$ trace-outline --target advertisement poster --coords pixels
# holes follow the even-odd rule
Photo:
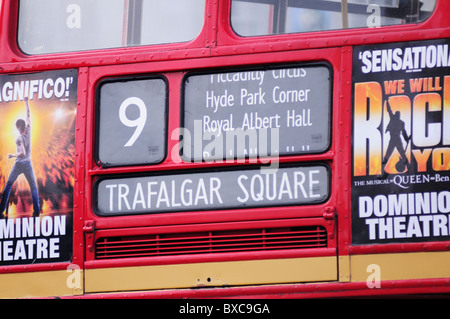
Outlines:
[[[448,39],[398,43],[355,47],[353,55],[353,103],[352,146],[352,243],[356,245],[393,243],[441,241],[450,240],[450,51]]]
[[[0,75],[0,262],[0,266],[6,265],[29,264],[70,261],[72,254],[72,230],[74,177],[75,131],[77,84],[77,70],[62,70],[27,74]]]

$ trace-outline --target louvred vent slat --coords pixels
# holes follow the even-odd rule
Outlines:
[[[327,233],[325,228],[320,226],[305,226],[303,227],[292,227],[218,231],[185,233],[112,237],[99,238],[96,242],[96,259],[172,256],[192,254],[209,254],[229,252],[241,252],[296,249],[321,248],[327,247]]]

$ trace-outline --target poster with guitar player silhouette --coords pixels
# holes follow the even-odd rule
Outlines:
[[[77,99],[77,69],[23,74],[0,74],[0,266],[6,265],[31,264],[70,261],[72,256],[72,235],[75,135],[75,126]]]
[[[353,72],[352,143],[351,201],[352,213],[352,241],[354,245],[415,242],[441,241],[450,239],[450,48],[448,39],[384,44],[355,47],[353,51]]]

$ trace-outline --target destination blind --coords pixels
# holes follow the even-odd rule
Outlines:
[[[259,168],[240,170],[224,170],[217,172],[201,172],[166,175],[155,175],[135,177],[111,178],[102,179],[96,183],[96,205],[95,210],[97,214],[107,216],[129,214],[156,213],[186,211],[260,207],[290,205],[313,204],[321,203],[327,199],[329,194],[329,172],[326,166],[322,165],[314,166],[284,167],[268,171]]]
[[[236,70],[232,72],[202,73],[193,73],[185,77],[184,86],[182,121],[183,130],[181,154],[185,161],[211,161],[227,159],[291,155],[310,153],[320,153],[326,151],[330,145],[331,107],[331,72],[327,64],[315,64],[273,68]]]

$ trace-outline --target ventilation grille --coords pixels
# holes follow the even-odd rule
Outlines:
[[[150,235],[131,236],[99,238],[96,243],[96,259],[172,256],[194,254],[207,254],[237,252],[264,251],[295,249],[322,248],[327,246],[327,239],[326,228],[319,226],[306,226],[304,227],[291,227],[219,231]]]

